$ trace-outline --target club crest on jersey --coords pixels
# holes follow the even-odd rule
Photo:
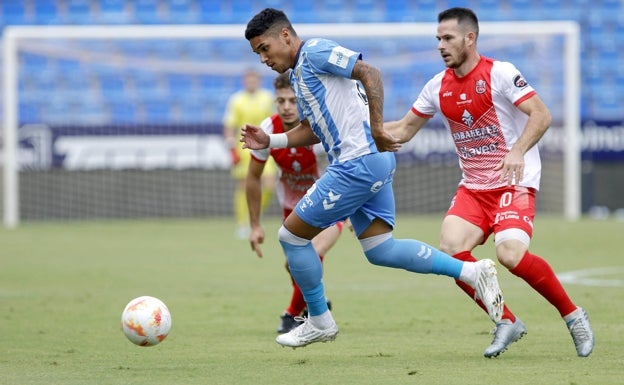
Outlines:
[[[462,120],[466,126],[471,127],[474,122],[474,119],[472,115],[466,110],[465,109],[462,115]]]
[[[296,160],[292,162],[292,169],[296,172],[298,173],[301,172],[302,166],[301,168],[301,163]]]
[[[523,88],[529,85],[528,84],[528,83],[521,74],[517,74],[514,78],[513,81],[514,85],[519,88]]]
[[[477,94],[481,94],[485,93],[487,89],[487,85],[485,81],[483,80],[478,80],[476,81],[475,90]]]

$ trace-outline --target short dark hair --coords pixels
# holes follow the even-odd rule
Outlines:
[[[286,72],[279,74],[274,80],[273,84],[275,89],[279,89],[290,88],[291,86],[290,80],[289,71],[286,71]]]
[[[272,8],[266,8],[254,16],[248,23],[245,32],[245,38],[248,40],[264,34],[268,31],[274,29],[278,32],[282,30],[283,27],[288,28],[296,37],[296,34],[291,23],[283,11]]]
[[[438,18],[438,23],[443,22],[441,21],[456,19],[458,24],[462,24],[467,23],[470,28],[472,28],[477,36],[478,38],[479,31],[478,19],[474,11],[468,8],[456,7],[445,10],[439,13]]]

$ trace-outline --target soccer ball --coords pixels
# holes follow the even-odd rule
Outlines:
[[[157,298],[149,296],[141,296],[130,301],[123,310],[121,320],[122,330],[126,337],[133,343],[140,346],[153,346],[158,344],[166,338],[170,330],[172,322],[170,313],[167,307],[162,301]]]

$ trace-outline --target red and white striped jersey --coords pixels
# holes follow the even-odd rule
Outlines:
[[[463,175],[460,184],[470,189],[487,190],[504,186],[507,182],[500,182],[500,171],[494,171],[494,167],[501,161],[523,132],[529,117],[515,106],[535,95],[535,90],[529,85],[520,72],[512,63],[482,57],[477,65],[468,75],[458,78],[451,68],[440,72],[429,81],[413,104],[411,111],[420,117],[431,118],[437,112],[441,113],[443,122],[452,134]],[[538,147],[534,146],[524,156],[525,164],[524,175],[517,185],[539,189],[541,165]]]
[[[271,155],[278,166],[280,182],[277,187],[277,194],[281,207],[286,210],[293,210],[298,202],[319,177],[316,155],[311,145],[304,147],[278,148],[270,148],[259,150],[251,150],[251,156],[258,161],[266,162]],[[266,119],[259,125],[263,130],[269,134],[284,132],[283,124],[281,119],[277,113]]]

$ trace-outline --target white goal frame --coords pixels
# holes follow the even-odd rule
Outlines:
[[[3,187],[3,223],[6,228],[16,228],[19,224],[19,167],[17,158],[18,142],[18,44],[21,39],[57,39],[61,38],[82,39],[145,39],[166,38],[170,39],[199,38],[222,38],[243,37],[245,25],[135,25],[113,26],[108,25],[94,26],[7,26],[3,32],[3,56],[4,60],[3,75],[3,154],[4,158]],[[566,85],[563,104],[563,125],[565,138],[564,159],[564,217],[569,220],[577,220],[581,214],[581,183],[580,74],[580,29],[578,23],[571,21],[559,21],[480,22],[480,35],[516,36],[555,35],[564,37],[564,70],[563,78]],[[378,36],[383,37],[434,36],[438,23],[370,23],[328,24],[299,24],[294,27],[301,36],[363,37]]]

